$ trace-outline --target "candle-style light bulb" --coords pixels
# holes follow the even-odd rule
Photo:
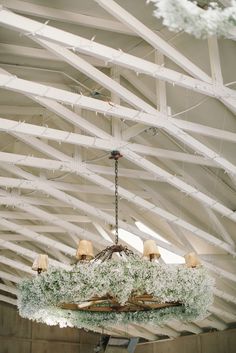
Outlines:
[[[93,259],[94,257],[93,246],[91,241],[85,240],[80,240],[77,250],[76,254],[76,258],[80,261],[89,261]]]
[[[143,257],[145,258],[147,258],[151,261],[153,261],[159,258],[160,257],[160,253],[155,241],[150,239],[145,241],[144,240]]]
[[[41,272],[43,272],[47,271],[48,267],[48,255],[44,254],[39,254],[34,261],[32,266],[32,270],[37,271],[39,275]]]
[[[192,252],[188,253],[184,256],[185,260],[186,266],[190,268],[194,268],[201,265],[200,259],[198,257],[196,253]]]

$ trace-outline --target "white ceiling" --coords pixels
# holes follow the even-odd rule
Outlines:
[[[123,188],[120,201],[120,227],[144,239],[151,236],[137,228],[135,222],[140,221],[169,242],[157,239],[160,246],[181,256],[191,250],[195,250],[216,279],[215,302],[207,319],[192,324],[174,323],[161,328],[139,328],[140,336],[152,340],[163,334],[175,337],[185,330],[197,334],[207,327],[225,329],[235,321],[235,277],[236,165],[235,144],[236,140],[235,99],[236,75],[235,66],[236,48],[234,40],[221,39],[198,40],[184,33],[171,33],[153,15],[153,6],[142,0],[115,1],[127,12],[119,11],[112,17],[113,1],[32,1],[2,0],[3,9],[0,13],[0,103],[1,107],[0,124],[0,204],[0,280],[6,287],[0,287],[0,299],[12,302],[16,280],[30,273],[33,253],[46,251],[52,259],[67,263],[71,262],[79,237],[93,238],[96,250],[100,250],[107,242],[103,234],[113,237],[110,226],[113,222],[114,201],[112,192],[113,164],[108,158],[110,150],[120,148],[124,156],[120,163],[120,184]],[[50,27],[64,30],[50,37]],[[132,15],[146,26],[142,28],[130,15]],[[82,43],[78,36],[90,39],[87,43]],[[96,43],[105,44],[100,53]],[[102,8],[98,3],[104,3],[110,10]],[[63,251],[63,243],[71,248]],[[130,327],[129,333],[134,335],[134,328]],[[6,7],[12,12],[7,17]],[[29,81],[44,85],[32,85]],[[9,275],[17,276],[14,281]],[[119,105],[130,109],[125,111]],[[55,240],[52,248],[50,240]],[[138,126],[137,118],[142,119]]]

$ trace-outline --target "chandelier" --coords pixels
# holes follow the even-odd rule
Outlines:
[[[143,257],[139,256],[127,247],[119,243],[118,206],[118,163],[122,155],[117,151],[112,151],[110,159],[114,160],[115,168],[115,240],[114,245],[109,246],[94,256],[92,241],[80,240],[76,254],[76,263],[68,269],[52,267],[48,268],[48,256],[44,254],[38,255],[31,268],[39,274],[32,278],[23,280],[19,286],[18,306],[20,315],[25,318],[52,325],[56,325],[83,328],[93,330],[106,327],[110,325],[146,322],[154,324],[161,324],[173,319],[181,319],[187,321],[195,320],[206,316],[208,307],[213,303],[213,288],[214,282],[200,262],[195,253],[185,254],[185,265],[170,265],[159,263],[160,253],[153,239],[146,240],[144,244]]]

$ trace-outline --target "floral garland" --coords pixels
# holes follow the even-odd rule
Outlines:
[[[155,5],[157,9],[154,11],[154,15],[158,18],[163,18],[163,24],[167,26],[171,30],[176,31],[180,31],[182,30],[199,38],[205,38],[213,35],[231,37],[230,32],[236,25],[236,0],[231,0],[231,6],[222,9],[214,2],[204,0],[199,1],[185,0],[150,0],[156,4]],[[198,5],[208,5],[207,9],[200,8]]]
[[[22,317],[51,325],[56,325],[82,328],[94,330],[98,327],[103,327],[120,323],[127,323],[150,322],[154,324],[160,324],[172,319],[180,319],[188,321],[206,316],[208,307],[213,303],[213,288],[214,282],[204,267],[188,268],[183,265],[163,265],[138,259],[131,259],[127,261],[119,261],[111,260],[98,264],[90,263],[77,265],[70,270],[52,268],[47,272],[30,279],[23,280],[19,286],[20,292],[18,299],[19,312]],[[181,302],[182,306],[163,308],[165,309],[133,312],[99,312],[66,310],[58,307],[59,303],[73,303],[78,304],[95,296],[103,296],[108,293],[116,298],[119,303],[123,305],[127,302],[133,292],[140,294],[152,294],[162,302]]]

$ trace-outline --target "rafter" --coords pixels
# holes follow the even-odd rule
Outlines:
[[[108,103],[91,98],[78,95],[74,93],[30,82],[25,80],[19,79],[14,76],[4,74],[0,74],[0,86],[11,90],[15,90],[25,94],[38,95],[42,97],[47,97],[59,100],[71,104],[75,104],[87,109],[118,117],[130,120],[146,122],[149,125],[162,128],[175,137],[217,164],[225,169],[229,174],[236,175],[236,167],[230,162],[183,131],[169,122],[168,119],[160,118],[160,112],[155,116],[119,106],[113,106]],[[67,139],[69,138],[70,134],[68,134]],[[130,158],[131,154],[129,154]]]
[[[236,304],[236,296],[231,295],[224,291],[220,290],[217,288],[214,289],[214,294],[218,297],[228,302],[230,302]]]
[[[236,282],[236,275],[232,272],[230,272],[226,270],[221,268],[222,267],[216,266],[216,265],[201,259],[202,264],[205,265],[208,269],[216,274],[216,276],[221,276],[228,279],[229,280],[233,282]]]
[[[66,234],[66,230],[62,228],[56,226],[46,225],[34,225],[26,223],[24,223],[24,225],[27,229],[32,230],[36,232],[49,233],[51,234],[56,233],[61,233]],[[0,198],[0,204],[5,205],[9,208],[11,207],[15,207],[16,206],[12,206],[14,201],[9,201],[9,198],[5,197],[6,198],[2,197],[4,198]],[[0,226],[0,229],[5,231],[9,229],[3,226]],[[21,240],[22,239],[23,241],[30,240],[22,236]],[[1,233],[0,238],[2,239],[4,238],[4,234],[3,233],[3,237]],[[12,241],[14,238],[15,237],[12,237]],[[11,238],[11,236],[8,237]]]
[[[0,290],[16,295],[18,294],[18,290],[16,288],[5,285],[0,283]]]
[[[6,272],[2,271],[0,271],[0,278],[1,278],[5,279],[14,283],[19,283],[21,279],[20,278],[19,276],[16,276]]]
[[[163,169],[131,151],[130,151],[128,147],[118,142],[117,145],[112,145],[112,142],[107,142],[107,147],[96,138],[91,138],[90,147],[96,146],[109,151],[113,149],[119,149],[123,153],[125,157],[139,166],[160,177],[163,177],[167,182],[176,187],[185,193],[209,206],[223,215],[236,222],[236,213],[223,205],[218,201],[198,190],[194,187],[186,183]],[[83,145],[85,140],[89,137],[82,135],[77,136],[77,134],[62,131],[19,122],[11,121],[13,120],[0,119],[4,124],[0,125],[0,130],[18,134],[19,133],[28,134],[31,136],[38,136],[48,138],[59,141],[69,142],[74,144]]]
[[[97,43],[78,36],[50,26],[24,17],[13,13],[8,10],[1,9],[0,16],[0,23],[3,25],[22,32],[29,36],[31,35],[35,38],[50,40],[69,47],[73,48],[77,51],[97,57],[101,58],[105,61],[112,62],[115,64],[123,66],[148,75],[157,78],[166,80],[187,88],[192,89],[198,92],[215,97],[227,97],[228,104],[234,109],[235,107],[235,92],[225,87],[214,87],[212,84],[196,79],[190,77],[162,67],[147,61]]]
[[[204,209],[204,210],[209,217],[209,221],[212,221],[216,230],[226,242],[230,244],[234,247],[235,243],[231,236],[222,222],[211,208],[207,207],[207,205],[203,205]],[[180,168],[179,166],[172,162],[167,165],[171,168],[173,167],[176,172],[180,172],[182,176],[188,180],[188,182],[189,182],[197,188],[202,190],[204,193],[208,193],[205,187],[201,185],[195,177],[191,176],[189,172],[187,172],[184,168]]]
[[[221,331],[227,329],[227,325],[224,323],[219,319],[215,316],[214,315],[210,315],[210,316],[200,321],[196,322],[195,322],[199,327],[203,328],[208,327],[206,328],[211,327]]]
[[[44,181],[41,179],[16,167],[4,165],[4,169],[9,171],[31,181],[35,186],[36,189],[41,190],[59,200],[63,201],[69,205],[74,209],[80,209],[97,218],[105,221],[111,224],[115,224],[114,217],[107,213],[98,209],[83,201],[79,199],[65,193],[52,186],[47,184],[47,181]],[[147,234],[138,230],[136,227],[128,225],[125,221],[120,220],[119,223],[122,228],[146,239],[149,238]],[[159,245],[170,250],[171,251],[175,251],[179,252],[179,249],[176,248],[160,240],[158,240]],[[67,252],[64,248],[64,252],[71,254],[71,251]],[[7,226],[6,220],[2,224]],[[112,188],[108,183],[107,187]],[[62,249],[58,247],[59,250],[63,250]],[[21,225],[20,228],[24,228]],[[12,229],[14,231],[16,230]],[[23,229],[22,232],[23,235]],[[27,235],[27,233],[24,234]]]
[[[75,234],[79,237],[85,237],[98,243],[105,246],[106,244],[102,239],[94,234],[92,234],[84,229],[67,221],[61,219],[54,214],[53,216],[49,213],[41,209],[31,205],[27,204],[27,198],[21,196],[13,195],[1,189],[1,193],[7,197],[0,197],[0,204],[4,204],[16,207],[28,213],[36,216],[42,219],[48,223],[51,223],[57,226],[62,227],[65,231],[70,232]],[[61,250],[63,249],[58,249]]]
[[[112,15],[124,24],[130,28],[135,33],[145,40],[155,48],[175,62],[187,72],[193,76],[205,81],[211,82],[206,73],[200,69],[187,58],[183,55],[176,49],[142,23],[131,14],[114,1],[110,0],[93,0],[101,6]]]
[[[95,28],[108,31],[126,34],[131,35],[136,35],[129,28],[121,24],[117,21],[91,16],[86,14],[82,14],[65,10],[43,6],[27,2],[23,3],[18,0],[1,0],[1,4],[14,11],[28,15],[33,15],[31,16],[54,20],[62,22],[66,22],[78,25]]]
[[[12,268],[16,269],[20,271],[25,272],[28,274],[34,274],[34,272],[30,267],[26,265],[21,262],[16,261],[6,257],[2,255],[0,255],[0,263],[2,263]]]
[[[195,133],[202,136],[207,136],[216,139],[218,139],[236,143],[236,134],[225,130],[215,128],[189,121],[174,117],[177,114],[173,114],[173,118],[171,115],[167,118],[174,124],[185,131]],[[122,76],[137,89],[146,98],[156,107],[156,97],[152,90],[150,89],[148,85],[139,78],[132,72],[127,70],[122,70]],[[128,140],[143,132],[147,130],[147,126],[142,124],[136,124],[126,128],[122,133],[123,140]]]
[[[72,54],[69,50],[58,45],[41,39],[37,39],[37,42],[47,48],[54,53],[65,60],[71,65],[78,69],[116,94],[124,100],[131,104],[135,107],[141,109],[146,112],[152,114],[156,114],[157,111],[151,106],[128,90],[119,84],[120,83],[113,80],[109,77],[73,53]],[[166,106],[166,97],[165,100],[162,99],[161,104],[161,112],[163,115],[167,115],[167,107],[163,108],[163,102]],[[138,151],[137,146],[135,151],[139,153],[147,149],[142,146]],[[163,91],[164,83],[160,83],[162,92]],[[121,102],[117,101],[114,103],[118,104]],[[160,65],[164,64],[161,60]],[[211,161],[215,162],[215,158]],[[126,147],[129,148],[129,146]]]
[[[20,234],[33,240],[37,242],[45,244],[53,248],[55,247],[56,248],[66,254],[70,254],[68,255],[73,256],[75,255],[75,249],[55,240],[50,239],[44,236],[43,235],[28,229],[23,225],[17,224],[5,219],[1,217],[0,220],[0,224],[7,228],[13,232]]]
[[[13,219],[18,220],[16,219],[22,220],[20,219],[26,220],[24,219],[31,220],[35,220],[39,219],[39,217],[35,215],[31,215],[27,214],[24,212],[0,211],[0,217],[2,217],[8,219]],[[87,223],[91,222],[90,218],[86,216],[82,216],[75,214],[60,214],[56,213],[56,216],[66,221],[76,223]],[[54,215],[52,212],[51,214],[52,218]]]
[[[175,329],[168,327],[170,326],[165,325],[162,327],[156,325],[148,324],[145,325],[140,323],[141,324],[134,324],[131,326],[135,327],[144,332],[149,331],[147,332],[151,332],[156,335],[166,335],[170,337],[171,338],[175,338],[179,336],[180,335]]]
[[[202,136],[205,136],[225,141],[236,143],[236,134],[232,132],[220,129],[215,128],[200,124],[187,121],[188,120],[183,120],[175,118],[174,118],[170,117],[168,117],[168,121],[172,122],[175,125],[183,130],[188,132],[192,132]],[[127,141],[136,136],[140,134],[148,129],[147,125],[146,125],[138,123],[128,127],[123,131],[122,136],[123,140],[127,140]]]
[[[0,161],[4,163],[8,163],[9,162],[21,166],[25,166],[44,169],[53,171],[72,172],[71,165],[66,161],[62,160],[60,161],[46,158],[35,157],[28,155],[23,155],[12,153],[0,152]],[[125,168],[120,167],[119,171],[119,175],[125,178],[164,181],[162,178],[154,177],[150,173],[140,170]],[[57,184],[59,188],[63,190],[76,192],[83,193],[101,193],[101,189],[93,185],[87,186],[76,184],[76,186],[69,183],[57,181],[51,181]],[[89,169],[93,172],[104,175],[113,175],[115,171],[111,167],[93,164],[89,163]],[[148,198],[147,193],[137,190],[137,194],[139,192]],[[22,135],[18,135],[18,138],[23,140],[24,136]],[[109,194],[112,192],[108,191],[106,192]]]
[[[223,78],[221,68],[219,51],[217,37],[215,36],[210,36],[208,39],[208,44],[210,61],[212,77],[212,79],[214,83],[219,85],[223,85]]]
[[[231,246],[216,238],[205,231],[201,230],[180,218],[177,217],[172,214],[137,196],[125,189],[120,187],[119,189],[120,194],[130,201],[135,203],[142,207],[147,209],[150,211],[155,213],[173,223],[181,226],[186,229],[190,231],[196,236],[198,236],[211,243],[218,246],[231,253],[235,253]],[[86,206],[84,202],[78,200],[71,196],[68,197],[68,195],[59,190],[54,188],[48,184],[47,189],[49,188],[49,193],[54,197],[59,197],[60,201],[68,202],[77,207],[84,209],[91,213],[96,217],[100,217],[114,225],[114,220],[112,216],[107,217],[104,212],[100,213],[99,211]],[[114,184],[103,178],[98,176],[86,169],[84,172],[81,167],[80,168],[76,167],[76,172],[85,177],[97,183],[106,188],[113,190]],[[41,180],[36,181],[37,179],[36,177],[28,173],[21,171],[19,168],[11,166],[3,165],[4,169],[22,176],[22,177],[32,181],[30,182],[35,183],[35,189],[41,188],[41,190],[45,190],[43,186],[44,182]],[[40,142],[40,150],[47,154],[51,154],[56,158],[69,158],[61,152],[57,154],[57,149],[50,147],[42,142]],[[25,139],[25,143],[32,143],[36,147],[38,143],[38,140],[33,140]],[[22,183],[18,185],[21,187]]]
[[[0,130],[10,132],[21,132],[24,134],[37,137],[48,138],[48,140],[53,140],[57,141],[64,142],[78,146],[89,147],[93,149],[100,149],[108,151],[112,149],[117,149],[126,148],[138,153],[149,156],[154,156],[161,159],[171,159],[188,163],[193,164],[199,164],[203,165],[217,168],[218,166],[212,161],[196,155],[168,150],[136,144],[125,142],[118,140],[104,139],[96,138],[76,133],[70,133],[66,131],[48,128],[46,131],[45,127],[41,127],[36,125],[28,124],[24,123],[24,126],[14,128],[15,121],[0,118],[0,124],[2,127]],[[29,130],[31,127],[34,128],[34,132]],[[4,156],[3,152],[1,156]]]
[[[16,299],[11,298],[7,296],[3,295],[0,294],[0,301],[5,302],[9,304],[11,304],[15,306],[17,305],[17,303]]]
[[[167,43],[155,33],[129,13],[125,10],[113,0],[93,0],[98,3],[106,10],[130,28],[144,39],[149,43],[155,48],[171,59],[185,70],[195,77],[199,78],[207,83],[212,83],[211,78],[188,59],[169,44]],[[236,103],[235,99],[229,98],[226,96],[222,97],[219,97],[221,101],[233,111],[236,112]],[[218,82],[220,87],[224,90],[223,82]]]
[[[230,312],[229,311],[224,309],[225,310],[221,309],[215,305],[212,305],[209,310],[212,313],[221,318],[222,316],[228,320],[226,321],[235,322],[236,320],[236,315],[234,313]]]
[[[178,331],[188,331],[196,334],[200,334],[202,331],[202,329],[198,327],[198,326],[193,323],[187,323],[180,322],[176,320],[170,320],[172,321],[168,322],[168,326],[169,326],[174,329]]]
[[[12,251],[15,253],[19,254],[26,258],[31,260],[35,260],[37,254],[35,251],[29,250],[29,249],[14,243],[0,239],[0,247],[2,247]],[[68,269],[71,267],[65,263],[64,263],[61,261],[57,261],[53,259],[49,258],[49,265],[53,266],[58,268],[58,267],[66,269]]]

